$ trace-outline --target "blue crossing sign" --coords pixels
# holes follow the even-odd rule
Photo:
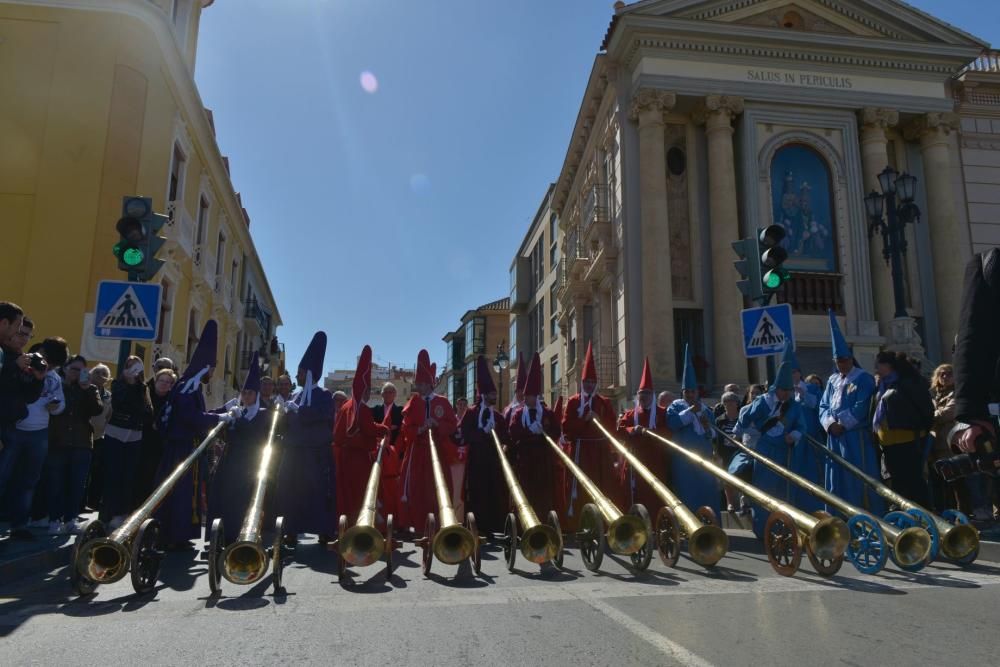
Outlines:
[[[783,353],[787,341],[794,339],[791,307],[788,303],[770,306],[746,309],[741,312],[742,327],[745,357],[750,358]]]
[[[105,280],[99,283],[95,313],[95,337],[107,339],[148,340],[155,340],[157,334],[162,288],[160,284]]]

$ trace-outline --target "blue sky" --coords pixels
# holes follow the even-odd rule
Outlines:
[[[203,13],[196,76],[203,101],[214,112],[220,148],[231,160],[233,180],[252,218],[251,230],[285,323],[279,331],[293,368],[315,329],[329,333],[326,369],[352,367],[363,344],[372,344],[377,361],[413,365],[422,346],[439,362],[445,356],[442,338],[468,309],[507,295],[509,264],[549,184],[558,174],[589,71],[611,16],[611,0],[219,0]],[[983,0],[914,0],[911,4],[995,44],[1000,43],[1000,3]]]

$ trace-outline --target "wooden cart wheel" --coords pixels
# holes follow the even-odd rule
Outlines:
[[[847,522],[850,539],[847,550],[847,556],[859,571],[866,574],[874,574],[882,570],[887,560],[889,550],[881,526],[873,518],[863,514],[858,514],[849,518]]]
[[[386,572],[386,580],[391,579],[393,572],[393,553],[395,549],[394,536],[393,538],[394,519],[392,514],[389,514],[386,519],[386,531],[385,546]]]
[[[513,571],[516,561],[517,541],[518,537],[517,518],[514,513],[508,513],[506,518],[504,530],[503,547],[504,557],[509,571]]]
[[[436,519],[433,513],[428,513],[425,525],[424,534],[422,538],[423,555],[422,553],[423,574],[426,576],[430,575],[433,558],[432,543],[437,530],[437,524]]]
[[[661,561],[668,567],[674,568],[679,558],[680,552],[680,532],[679,525],[674,512],[670,507],[664,506],[659,511],[656,520],[655,532],[656,536],[656,547]]]
[[[787,514],[781,511],[771,512],[766,524],[764,538],[766,555],[773,568],[780,576],[793,576],[800,566],[801,558],[801,546],[797,527],[793,519]]]
[[[582,508],[580,520],[580,530],[578,534],[579,548],[586,568],[591,571],[597,571],[602,563],[606,546],[606,535],[604,521],[597,508],[593,503],[588,503]]]
[[[470,557],[470,562],[474,571],[477,576],[481,574],[481,561],[480,538],[475,517],[473,512],[466,513],[466,527],[472,535],[473,539],[473,551]]]
[[[273,589],[276,594],[284,590],[282,581],[283,575],[283,550],[284,548],[283,535],[284,518],[279,516],[275,522],[275,534],[272,546],[272,573]]]
[[[553,529],[558,537],[559,542],[558,543],[557,554],[551,562],[557,568],[562,569],[564,556],[564,544],[558,516],[555,510],[551,510],[548,514],[548,523]]]
[[[813,552],[811,544],[809,540],[805,540],[806,552],[807,557],[816,572],[823,577],[830,577],[836,574],[840,569],[844,560],[844,554],[832,559],[826,558],[820,558]],[[817,510],[812,512],[812,516],[821,519],[826,519],[833,518],[831,514],[823,510]]]
[[[341,580],[346,576],[347,564],[346,560],[342,554],[341,549],[344,543],[344,538],[347,528],[347,519],[346,515],[340,515],[338,523],[338,539],[337,543],[338,565],[338,576]]]
[[[654,549],[654,533],[652,528],[651,521],[648,511],[644,505],[637,503],[630,508],[628,513],[641,519],[645,527],[647,538],[642,547],[636,552],[630,555],[630,559],[634,570],[638,572],[646,571],[651,561]]]
[[[163,554],[158,550],[157,545],[160,531],[159,522],[153,518],[147,518],[141,525],[136,535],[133,539],[131,550],[131,564],[130,568],[131,582],[136,593],[143,594],[152,590],[156,584]]]
[[[85,522],[75,539],[71,552],[71,558],[69,571],[70,583],[73,590],[78,596],[86,596],[92,594],[100,584],[80,573],[77,566],[79,555],[87,543],[93,540],[102,538],[107,536],[106,528],[101,521],[95,519]]]
[[[213,596],[217,596],[221,594],[221,560],[225,545],[223,522],[221,518],[216,518],[213,522],[210,531],[210,539],[207,557],[208,561],[208,572],[210,591]]]
[[[715,511],[710,506],[702,506],[696,510],[695,515],[704,525],[718,526],[718,521]]]

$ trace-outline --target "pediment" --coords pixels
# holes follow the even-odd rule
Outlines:
[[[641,0],[619,9],[618,16],[631,14],[676,19],[714,22],[821,33],[850,35],[896,41],[985,48],[989,43],[899,0]]]

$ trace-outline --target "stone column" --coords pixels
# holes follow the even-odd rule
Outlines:
[[[928,209],[922,216],[921,224],[929,224],[932,247],[932,264],[939,319],[937,326],[943,354],[950,350],[957,330],[965,265],[972,256],[967,229],[960,229],[955,213],[955,203],[952,180],[953,174],[950,156],[950,134],[959,128],[958,114],[948,113],[929,113],[916,119],[905,128],[905,139],[910,140],[919,139],[920,143]]]
[[[667,208],[667,183],[664,126],[664,113],[672,109],[676,102],[676,96],[672,93],[642,87],[632,96],[629,118],[638,124],[639,156],[639,227],[641,243],[640,257],[642,290],[641,321],[641,348],[650,360],[651,370],[658,382],[675,383],[673,308]]]
[[[864,187],[864,194],[874,191],[881,192],[877,176],[890,162],[886,129],[898,124],[899,116],[898,111],[879,108],[864,108],[859,113],[860,138]],[[871,239],[869,250],[871,277],[876,318],[880,325],[880,332],[884,337],[889,335],[889,324],[894,316],[894,303],[891,272],[882,254],[882,235],[877,235]]]
[[[740,312],[743,308],[742,297],[736,286],[739,277],[730,261],[735,259],[731,243],[743,237],[739,226],[732,121],[743,112],[743,98],[730,96],[708,95],[694,116],[695,121],[705,125],[708,147],[709,221],[714,284],[713,289],[713,330],[714,359],[709,361],[713,364],[715,385],[733,382],[744,385],[748,383],[747,366],[739,340],[740,324]]]

